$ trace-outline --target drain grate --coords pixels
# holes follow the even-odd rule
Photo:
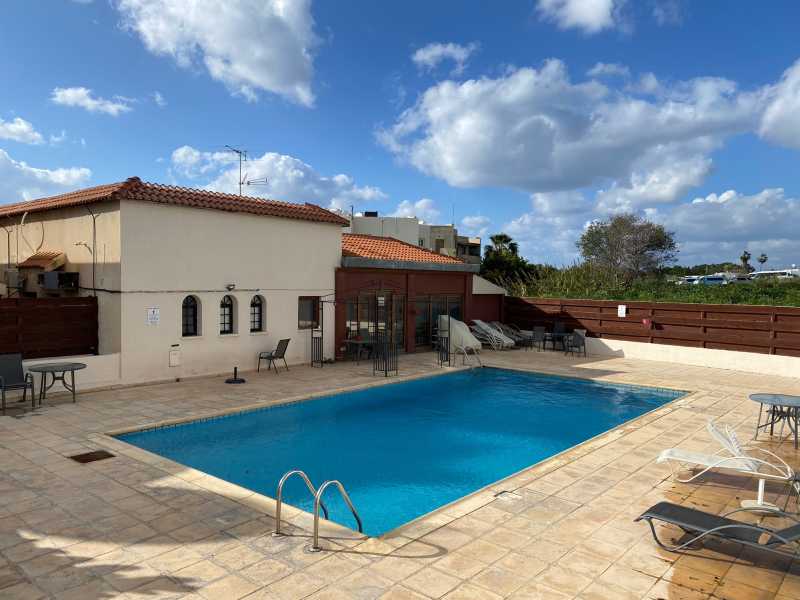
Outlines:
[[[89,452],[71,456],[69,458],[79,463],[85,464],[114,457],[116,455],[104,450],[98,450],[96,451]]]

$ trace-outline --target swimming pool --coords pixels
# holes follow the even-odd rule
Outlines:
[[[492,368],[480,368],[376,387],[184,424],[124,434],[119,439],[273,498],[278,480],[288,469],[304,469],[317,487],[327,479],[339,479],[345,485],[363,521],[365,534],[377,536],[683,395],[681,391],[621,385]],[[312,497],[296,477],[285,485],[284,501],[311,512]],[[334,490],[324,498],[334,521],[354,528],[353,518]]]

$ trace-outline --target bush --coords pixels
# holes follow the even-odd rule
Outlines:
[[[540,268],[535,276],[526,280],[518,279],[501,283],[511,295],[547,298],[593,299],[597,300],[673,302],[719,304],[738,304],[784,306],[800,306],[800,280],[765,280],[719,286],[695,285],[678,285],[661,275],[644,276],[630,280],[614,270],[599,268],[586,262],[562,269]]]

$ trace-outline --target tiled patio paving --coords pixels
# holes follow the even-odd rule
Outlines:
[[[620,359],[570,359],[559,354],[516,351],[484,354],[485,364],[692,390],[693,394],[412,524],[388,538],[364,540],[338,527],[326,527],[328,552],[306,554],[310,517],[287,509],[291,536],[274,538],[273,501],[105,437],[106,432],[374,382],[370,365],[339,364],[322,369],[294,368],[288,373],[249,373],[246,386],[226,386],[217,378],[82,394],[77,405],[55,399],[35,413],[0,418],[0,598],[286,598],[487,599],[502,598],[561,599],[800,599],[800,559],[793,565],[720,544],[680,556],[658,551],[645,524],[631,522],[643,509],[664,498],[719,513],[737,507],[741,498],[755,496],[755,482],[737,476],[714,476],[701,485],[673,484],[667,467],[653,463],[660,449],[677,445],[694,450],[715,450],[704,429],[708,415],[736,426],[745,439],[753,431],[757,406],[745,399],[754,390],[800,394],[800,381],[670,364]],[[439,370],[432,354],[403,357],[402,376]],[[106,447],[118,456],[82,466],[65,456]],[[764,444],[797,467],[800,461],[790,442]],[[770,488],[772,499],[782,489]]]

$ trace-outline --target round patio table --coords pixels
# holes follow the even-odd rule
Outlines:
[[[73,402],[76,402],[75,371],[85,369],[87,365],[83,363],[75,362],[58,362],[56,363],[46,363],[35,365],[28,367],[28,371],[37,373],[41,373],[41,379],[39,391],[39,405],[41,406],[46,396],[46,391],[53,387],[56,381],[61,381],[64,387],[72,393]],[[48,385],[47,381],[49,373],[52,379]],[[67,372],[70,376],[67,382]]]
[[[798,450],[798,422],[800,418],[800,396],[765,393],[756,393],[749,396],[750,400],[760,403],[759,416],[754,439],[757,439],[759,430],[769,427],[772,436],[776,424],[787,424],[794,436],[794,447]],[[762,424],[762,416],[765,406],[767,407],[767,420]]]

